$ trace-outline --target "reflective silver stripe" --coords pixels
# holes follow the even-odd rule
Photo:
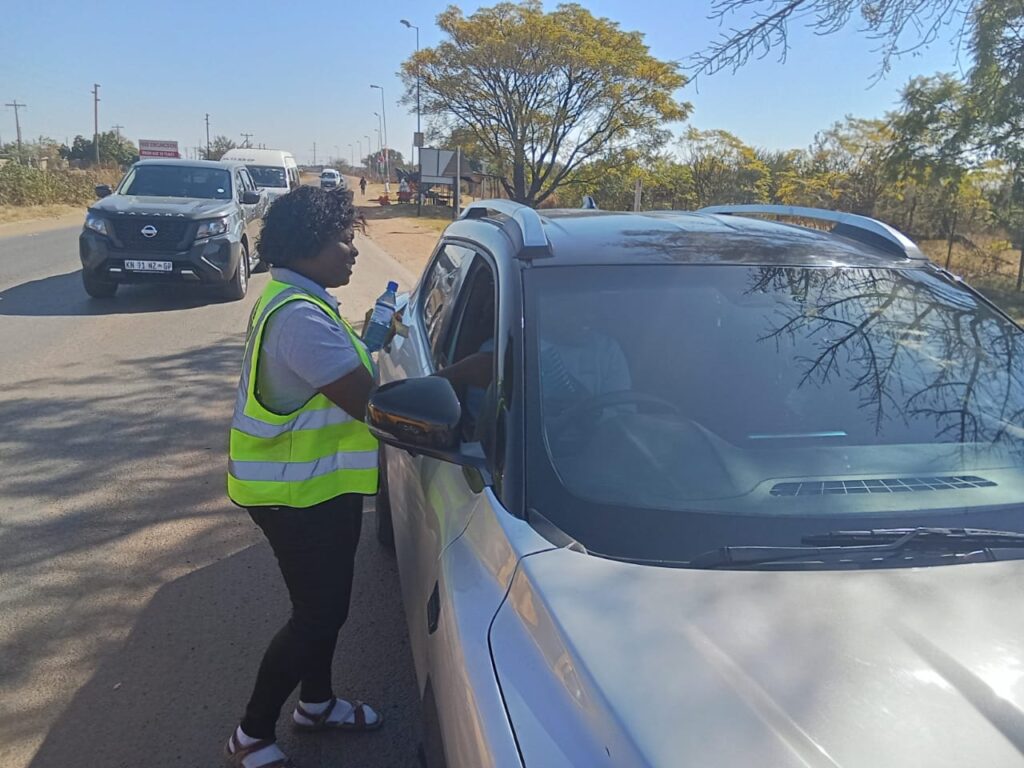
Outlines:
[[[239,481],[261,481],[297,483],[342,470],[372,470],[377,468],[378,452],[374,451],[341,452],[312,461],[287,463],[279,462],[247,461],[231,460],[229,464],[229,473]]]
[[[232,428],[257,438],[275,438],[289,431],[308,430],[313,430],[335,425],[347,423],[353,421],[353,417],[336,407],[307,411],[300,411],[293,419],[281,424],[271,424],[246,415],[240,409],[236,407]]]

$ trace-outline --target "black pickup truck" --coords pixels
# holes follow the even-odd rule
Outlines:
[[[85,292],[96,298],[111,298],[121,283],[160,282],[189,282],[217,287],[227,299],[239,300],[245,296],[250,273],[262,269],[256,251],[256,240],[267,205],[266,194],[257,189],[244,163],[193,161],[177,159],[148,159],[135,163],[114,190],[103,184],[95,189],[100,199],[89,208],[79,243]]]

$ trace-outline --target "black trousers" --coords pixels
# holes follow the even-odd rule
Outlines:
[[[282,705],[300,683],[300,700],[312,703],[329,700],[333,695],[331,680],[332,661],[339,632],[348,615],[356,550],[361,530],[363,496],[346,494],[309,508],[267,507],[249,507],[249,514],[267,537],[275,555],[288,590],[292,606],[292,616],[273,638],[262,659],[253,692],[241,724],[246,734],[256,738],[275,739],[275,727]]]

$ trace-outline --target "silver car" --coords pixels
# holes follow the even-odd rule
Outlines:
[[[384,443],[378,537],[395,550],[426,722],[424,750],[428,764],[470,768],[484,766],[947,767],[1024,766],[1024,335],[1010,319],[960,280],[930,263],[907,237],[874,219],[811,209],[732,205],[690,213],[535,212],[504,200],[475,203],[445,232],[380,365],[381,384],[371,401],[367,420]],[[490,361],[489,379],[458,391],[436,372],[474,354]],[[816,227],[779,223],[786,216]]]

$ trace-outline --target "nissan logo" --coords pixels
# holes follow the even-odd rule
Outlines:
[[[152,225],[147,225],[140,230],[141,234],[147,238],[151,238],[155,237],[159,233],[156,227]]]

